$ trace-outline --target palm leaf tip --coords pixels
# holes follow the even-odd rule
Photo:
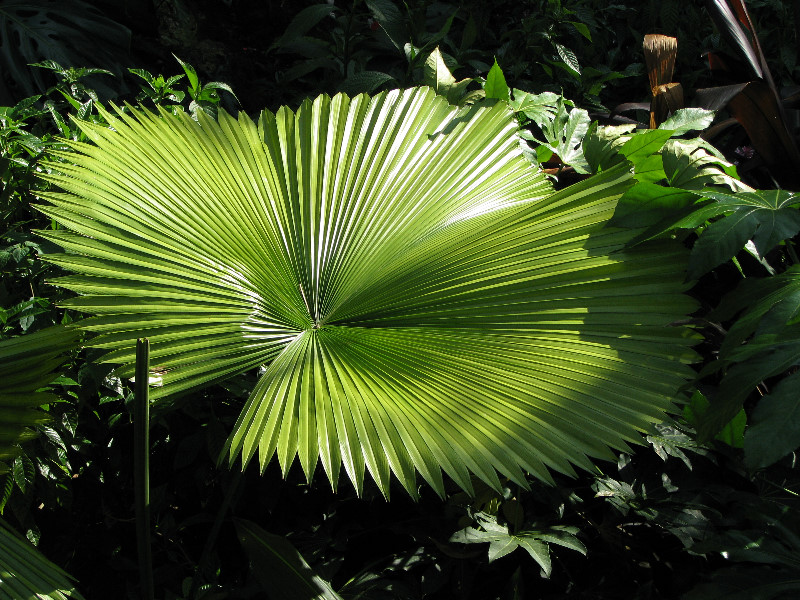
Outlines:
[[[120,372],[130,374],[136,337],[147,336],[152,342],[151,361],[165,370],[155,398],[180,393],[264,364],[266,368],[226,443],[230,461],[258,456],[262,469],[275,454],[285,472],[297,457],[309,478],[320,462],[335,488],[342,466],[359,491],[367,472],[387,495],[392,473],[413,496],[417,473],[442,495],[443,473],[469,492],[473,475],[498,488],[501,476],[526,486],[526,472],[547,481],[550,470],[568,473],[631,443],[670,407],[670,400],[687,377],[693,339],[682,329],[665,327],[695,309],[681,291],[685,256],[667,244],[623,251],[632,233],[604,228],[618,198],[631,184],[624,165],[557,194],[520,154],[512,113],[501,104],[458,109],[424,87],[369,96],[321,96],[297,109],[264,113],[257,123],[221,113],[218,121],[138,111],[113,119],[113,131],[86,124],[97,146],[75,145],[70,166],[47,178],[65,189],[63,194],[47,194],[43,210],[70,229],[45,233],[67,251],[48,258],[75,272],[59,283],[80,293],[69,306],[93,314],[82,326],[98,334],[91,343],[109,351],[106,360],[123,364]]]

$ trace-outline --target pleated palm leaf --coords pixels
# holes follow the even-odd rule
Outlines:
[[[42,390],[58,377],[57,369],[65,362],[65,353],[75,347],[81,335],[79,331],[56,326],[35,333],[4,340],[0,344],[0,473],[8,472],[10,464],[19,452],[19,443],[35,436],[32,427],[47,420],[47,415],[37,408],[58,399],[56,395]],[[45,600],[65,600],[69,597],[79,599],[80,595],[69,581],[69,576],[40,553],[0,518],[0,600],[38,599]]]
[[[83,328],[97,334],[90,345],[108,350],[104,360],[121,364],[120,376],[132,377],[136,337],[150,337],[152,363],[162,385],[153,391],[154,399],[184,392],[261,365],[266,366],[227,442],[229,459],[247,463],[257,452],[262,470],[275,453],[285,473],[297,456],[309,479],[320,461],[335,489],[342,466],[360,492],[366,470],[386,495],[392,474],[415,496],[417,472],[439,493],[444,494],[443,471],[468,492],[473,474],[497,489],[500,474],[525,487],[525,472],[550,481],[549,469],[573,474],[572,464],[591,469],[590,457],[611,458],[668,410],[675,391],[687,376],[693,337],[683,329],[666,326],[693,310],[693,302],[681,293],[685,256],[672,244],[623,252],[632,233],[602,228],[631,179],[624,165],[559,193],[523,159],[512,114],[503,104],[458,109],[425,87],[352,98],[321,96],[293,111],[264,112],[256,125],[247,116],[191,119],[134,110],[107,116],[114,129],[83,124],[95,145],[75,143],[65,157],[75,166],[53,165],[64,174],[46,177],[66,191],[47,195],[42,211],[71,229],[43,234],[67,250],[46,258],[76,273],[56,282],[80,294],[66,306],[97,315],[83,321]]]
[[[77,330],[56,325],[34,333],[0,341],[0,474],[10,472],[10,464],[19,453],[19,444],[36,436],[33,426],[47,422],[49,416],[38,408],[57,400],[57,395],[44,389],[58,377],[57,369],[66,361],[65,353],[75,348],[82,334]]]

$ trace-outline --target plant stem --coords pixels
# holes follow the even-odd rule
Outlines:
[[[138,557],[142,598],[146,600],[154,600],[154,582],[153,578],[150,523],[149,462],[149,339],[137,339],[135,375],[134,424],[134,467],[135,501]]]

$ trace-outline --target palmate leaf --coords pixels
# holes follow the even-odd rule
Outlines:
[[[81,332],[60,326],[54,326],[34,333],[4,340],[0,344],[0,473],[10,470],[8,464],[19,451],[16,444],[36,435],[29,427],[47,420],[47,413],[37,410],[40,405],[53,401],[57,396],[40,390],[55,380],[59,374],[54,371],[64,363],[64,354],[75,346],[81,336]],[[69,576],[37,551],[31,544],[0,519],[0,600],[26,598],[46,600],[63,600],[81,597],[69,580]]]
[[[728,215],[708,226],[696,243],[691,255],[688,269],[690,278],[697,278],[733,256],[744,247],[748,240],[752,240],[758,255],[762,257],[784,239],[791,238],[800,231],[800,197],[791,192],[783,190],[761,190],[740,193],[735,195],[716,191],[699,190],[698,195],[715,200],[715,204],[703,206],[696,214],[704,219],[709,211]]]
[[[498,473],[526,487],[524,471],[550,481],[548,468],[572,474],[572,464],[591,469],[590,457],[613,458],[609,447],[623,449],[670,408],[670,398],[690,374],[693,333],[668,325],[693,310],[694,302],[681,294],[685,253],[671,244],[622,250],[632,233],[603,227],[632,178],[625,164],[559,193],[527,163],[519,148],[513,115],[504,102],[456,109],[427,87],[352,98],[321,96],[293,111],[264,112],[258,124],[221,113],[218,122],[137,111],[109,118],[114,130],[82,125],[98,146],[75,143],[61,174],[47,177],[67,191],[45,195],[51,204],[40,209],[70,229],[42,233],[68,250],[46,258],[78,273],[56,282],[81,294],[66,305],[97,315],[82,322],[83,328],[97,334],[90,345],[109,350],[104,360],[122,364],[119,375],[132,376],[136,337],[151,340],[151,361],[164,383],[151,394],[157,399],[192,389],[259,365],[268,365],[227,441],[229,456],[247,463],[257,452],[262,469],[276,453],[285,472],[297,456],[309,479],[320,461],[335,488],[342,465],[359,491],[367,471],[386,495],[392,474],[415,496],[417,471],[440,495],[444,493],[442,471],[471,493],[471,473],[498,489]]]
[[[36,436],[31,427],[47,421],[47,414],[39,410],[40,406],[56,399],[55,395],[42,390],[59,376],[55,370],[65,362],[64,353],[74,348],[81,335],[80,331],[59,326],[53,326],[34,333],[0,341],[0,473],[9,472],[10,464],[18,453],[18,443]]]

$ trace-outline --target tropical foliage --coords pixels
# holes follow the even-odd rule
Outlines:
[[[69,193],[44,195],[51,205],[39,209],[73,230],[42,233],[71,252],[44,258],[79,274],[56,281],[81,295],[63,305],[98,315],[79,326],[99,334],[89,345],[110,350],[102,360],[128,364],[117,373],[131,377],[134,339],[148,336],[159,382],[153,398],[165,397],[268,363],[229,439],[231,459],[241,452],[244,464],[258,451],[262,471],[276,451],[285,474],[297,454],[309,480],[319,458],[335,489],[342,463],[358,491],[366,469],[388,497],[390,470],[411,495],[416,495],[414,469],[443,496],[442,469],[466,491],[473,491],[469,471],[499,491],[497,472],[526,488],[523,470],[550,481],[546,467],[571,474],[569,462],[590,469],[587,457],[611,457],[606,446],[624,450],[649,423],[662,421],[673,395],[690,374],[680,364],[691,360],[692,335],[670,324],[687,316],[695,304],[681,293],[683,252],[663,246],[622,252],[632,233],[601,228],[632,181],[624,165],[557,195],[522,156],[511,112],[502,104],[457,109],[425,88],[373,97],[322,96],[293,112],[264,113],[258,124],[221,114],[218,122],[144,114],[105,116],[114,129],[87,126],[86,133],[97,145],[70,144],[79,154],[61,156],[77,166],[51,165],[64,174],[45,177]]]
[[[84,597],[401,599],[638,598],[792,598],[798,589],[797,365],[799,198],[794,190],[796,17],[784,2],[727,0],[686,7],[675,0],[610,5],[588,0],[459,3],[381,0],[348,3],[132,2],[20,2],[0,0],[0,27],[13,43],[3,45],[0,120],[0,440],[0,596],[49,598]],[[133,358],[141,335],[151,338],[153,362]],[[98,36],[79,46],[62,44],[97,25]],[[153,418],[141,417],[149,383]],[[131,33],[131,59],[117,45]],[[710,70],[696,58],[708,50]]]

